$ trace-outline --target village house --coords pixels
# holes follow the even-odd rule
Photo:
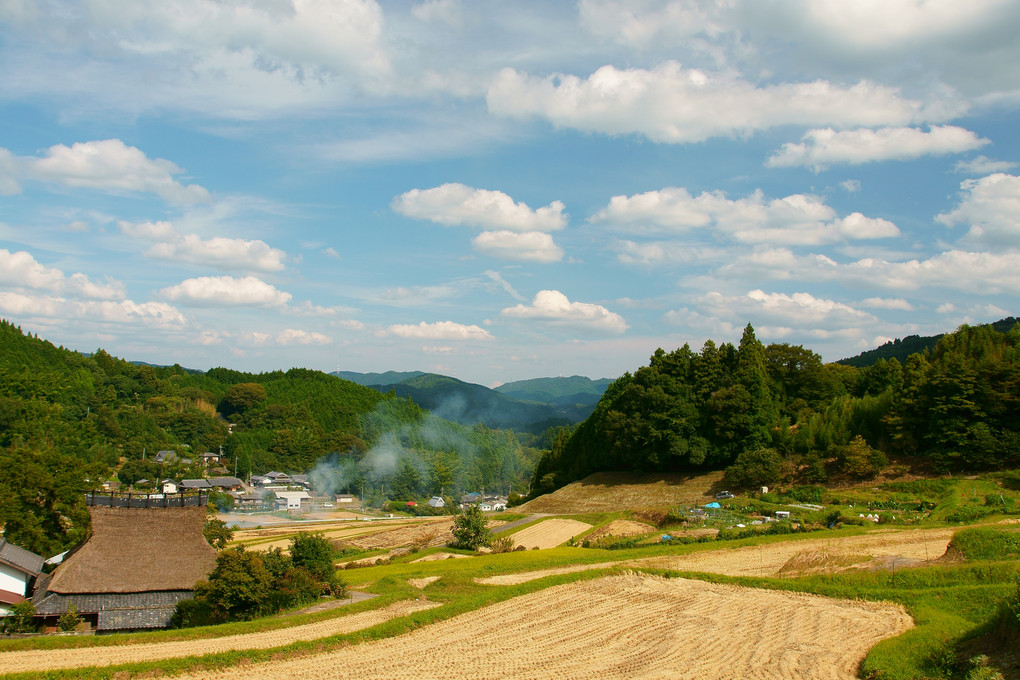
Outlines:
[[[208,494],[201,493],[159,498],[109,494],[90,494],[86,497],[92,524],[92,536],[67,554],[52,575],[38,577],[33,598],[37,615],[45,627],[53,627],[72,603],[87,624],[98,632],[132,631],[166,627],[178,601],[192,598],[195,584],[209,575],[215,565],[216,551],[205,539],[203,532]]]
[[[307,491],[275,491],[276,501],[276,509],[289,511],[296,510],[307,509],[311,502],[311,498]]]
[[[26,600],[33,582],[41,573],[44,562],[43,558],[0,537],[0,616],[7,616],[10,612],[10,607]]]
[[[352,494],[334,494],[333,498],[334,502],[341,508],[346,509],[361,509],[361,503],[359,498]]]
[[[222,477],[212,477],[208,479],[208,481],[211,487],[223,491],[227,492],[244,491],[244,485],[243,481],[236,477],[228,476]]]
[[[428,502],[428,506],[435,508],[445,508],[445,503],[444,499],[439,496],[433,496]]]

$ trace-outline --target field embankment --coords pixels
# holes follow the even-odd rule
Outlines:
[[[686,504],[700,505],[714,499],[714,494],[723,489],[723,472],[719,471],[698,475],[625,473],[621,472],[597,473],[530,501],[514,509],[515,512],[528,513],[571,514],[610,512]]]

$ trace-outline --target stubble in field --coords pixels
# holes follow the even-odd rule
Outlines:
[[[751,589],[697,581],[628,574],[555,587],[506,601],[420,629],[402,636],[292,660],[250,665],[245,673],[263,680],[323,680],[349,676],[369,680],[453,677],[574,678],[679,678],[714,680],[730,678],[809,680],[850,680],[867,650],[880,640],[913,626],[910,618],[900,606],[835,600],[813,595]],[[181,680],[206,680],[236,677],[236,668],[185,675]]]
[[[514,542],[515,546],[522,546],[529,550],[533,548],[546,549],[553,548],[592,528],[592,525],[575,520],[567,519],[547,519],[524,529],[510,536]]]

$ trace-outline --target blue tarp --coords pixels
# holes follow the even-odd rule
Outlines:
[[[703,507],[716,509],[721,508],[721,505],[717,502],[712,502],[706,505]]]

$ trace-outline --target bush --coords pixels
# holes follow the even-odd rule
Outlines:
[[[490,547],[493,553],[499,553],[510,552],[515,549],[515,543],[513,538],[509,536],[505,536],[494,539],[490,542]]]
[[[882,469],[888,465],[888,460],[884,453],[872,447],[858,434],[849,444],[841,448],[838,456],[842,471],[849,476],[860,479],[867,479],[876,476]]]
[[[29,600],[12,605],[9,615],[0,620],[0,628],[5,634],[34,632],[37,628],[34,620],[35,608],[33,603]]]
[[[480,547],[488,545],[490,540],[490,532],[486,524],[486,520],[477,505],[470,505],[462,515],[457,516],[454,520],[454,527],[452,532],[455,539],[454,547],[467,550],[476,550]]]
[[[57,628],[62,632],[69,632],[73,631],[81,624],[83,620],[73,603],[68,606],[68,610],[59,617]]]
[[[783,477],[785,464],[783,458],[775,449],[763,447],[758,449],[744,451],[738,455],[733,464],[725,470],[725,478],[730,485],[741,488],[749,488],[776,485]]]

